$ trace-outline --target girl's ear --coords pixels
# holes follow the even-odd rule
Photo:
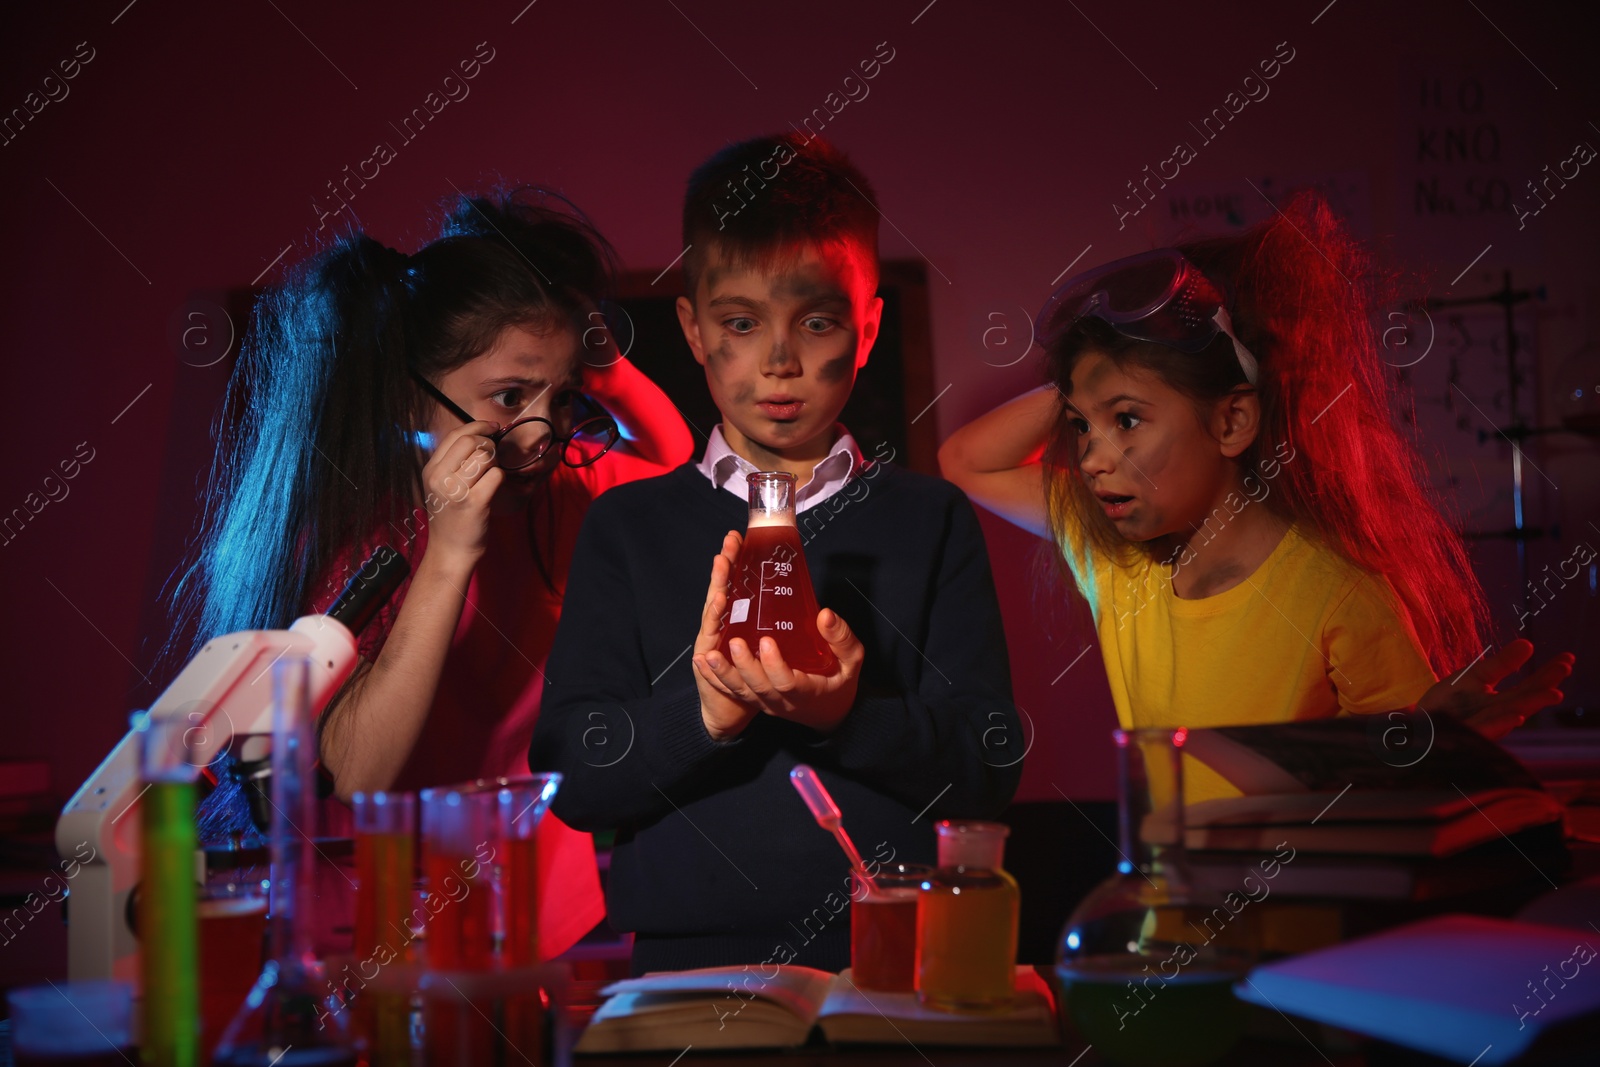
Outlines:
[[[1258,395],[1255,390],[1246,386],[1241,386],[1217,402],[1214,411],[1211,429],[1213,437],[1218,441],[1223,456],[1236,459],[1254,442],[1260,430],[1261,407]]]

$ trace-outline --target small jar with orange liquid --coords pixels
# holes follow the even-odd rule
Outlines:
[[[916,989],[920,1002],[937,1009],[960,1012],[996,1012],[1008,1010],[1013,1001],[1020,898],[1017,882],[1001,867],[1008,827],[993,822],[953,822],[945,819],[938,824],[938,868],[922,885],[917,909]]]
[[[734,638],[744,639],[753,657],[759,655],[761,637],[771,637],[788,667],[808,673],[829,674],[838,663],[817,629],[816,620],[819,611],[797,528],[794,509],[795,475],[785,472],[755,472],[748,475],[749,517],[743,543],[732,573],[728,605],[721,620],[720,651],[732,661],[728,643]]]

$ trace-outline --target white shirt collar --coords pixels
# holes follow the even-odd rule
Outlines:
[[[854,438],[842,424],[835,423],[837,437],[828,455],[816,465],[808,482],[796,489],[795,508],[797,515],[826,500],[843,487],[853,475],[860,471],[865,461]],[[718,488],[725,489],[743,501],[748,499],[746,476],[760,469],[730,449],[719,423],[713,430],[698,469]]]

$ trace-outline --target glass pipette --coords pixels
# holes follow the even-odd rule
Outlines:
[[[876,885],[852,841],[842,826],[842,816],[839,808],[814,770],[807,765],[798,764],[789,773],[791,782],[800,794],[817,822],[822,828],[831,832],[846,854],[853,868],[872,890],[876,891]]]

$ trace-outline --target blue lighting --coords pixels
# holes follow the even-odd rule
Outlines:
[[[1076,931],[1071,931],[1066,938],[1066,944],[1068,949],[1076,951],[1080,947],[1081,941],[1079,935]]]

